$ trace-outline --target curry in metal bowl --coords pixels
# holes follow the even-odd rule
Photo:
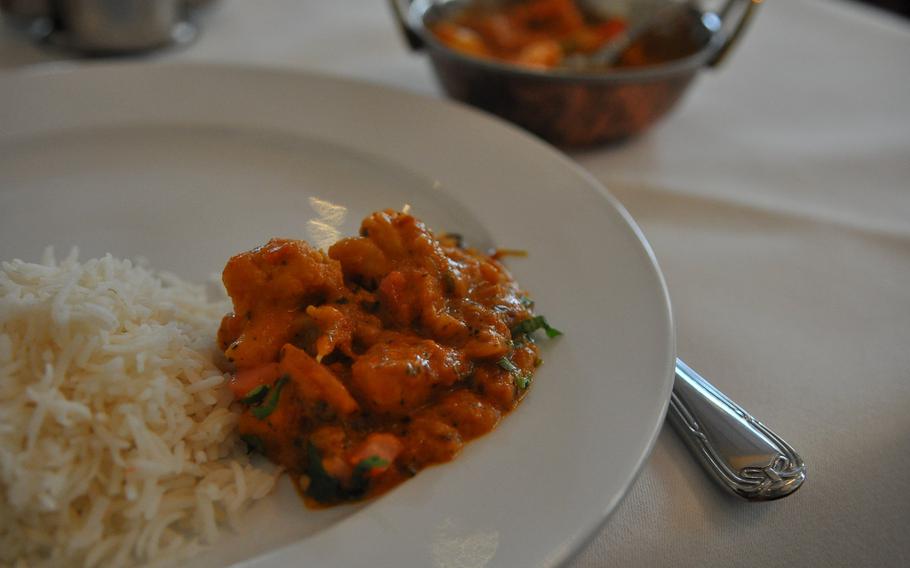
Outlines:
[[[426,50],[439,83],[449,96],[500,116],[553,143],[563,146],[579,147],[624,140],[644,132],[673,109],[701,69],[717,67],[743,32],[761,0],[728,0],[715,11],[694,2],[658,0],[389,0],[410,48]],[[602,54],[618,44],[624,45],[607,64],[602,64]]]

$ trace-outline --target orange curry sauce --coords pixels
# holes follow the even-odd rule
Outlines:
[[[335,243],[326,254],[299,240],[274,239],[262,247],[232,257],[224,269],[223,280],[235,310],[224,317],[218,333],[219,345],[235,370],[229,386],[244,408],[237,428],[249,446],[289,470],[311,506],[326,505],[373,496],[395,486],[429,465],[453,460],[465,442],[492,430],[504,414],[516,407],[526,393],[534,371],[541,361],[531,335],[539,328],[552,337],[560,334],[532,312],[533,305],[500,262],[449,237],[436,238],[420,221],[407,214],[383,210],[364,219],[359,236]]]
[[[627,24],[621,18],[594,19],[580,11],[574,0],[530,0],[506,4],[496,9],[468,8],[451,19],[432,24],[430,28],[436,37],[449,48],[475,57],[495,59],[527,67],[547,69],[559,66],[565,57],[575,54],[591,54],[625,30]]]

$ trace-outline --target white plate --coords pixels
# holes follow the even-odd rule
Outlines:
[[[673,326],[664,282],[644,239],[627,214],[602,187],[560,153],[509,126],[466,108],[371,85],[313,75],[230,66],[94,66],[68,72],[20,73],[0,78],[0,259],[37,259],[47,243],[64,252],[77,243],[84,258],[105,253],[146,257],[156,266],[198,281],[220,270],[228,257],[277,235],[315,239],[355,233],[360,219],[371,210],[409,205],[434,228],[464,233],[468,238],[529,251],[529,257],[507,262],[519,281],[537,299],[539,310],[566,334],[542,345],[545,362],[525,403],[492,433],[468,445],[456,462],[430,469],[373,502],[316,512],[305,510],[287,483],[249,513],[242,531],[197,560],[199,567],[239,561],[247,566],[347,566],[524,567],[557,565],[579,549],[602,523],[632,483],[661,426],[671,387],[675,352]]]

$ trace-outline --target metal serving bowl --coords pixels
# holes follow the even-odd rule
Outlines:
[[[506,118],[549,141],[562,146],[586,146],[625,139],[644,131],[672,109],[698,72],[704,67],[715,67],[724,57],[741,34],[760,0],[729,0],[716,12],[687,2],[680,6],[672,20],[650,28],[637,38],[656,63],[645,66],[582,70],[563,68],[536,70],[489,59],[476,58],[453,50],[442,44],[428,28],[434,23],[446,19],[471,4],[494,6],[516,0],[389,0],[409,44],[414,50],[425,49],[429,55],[438,80],[450,96]],[[619,9],[633,26],[668,1],[588,0],[579,4],[600,12]]]
[[[0,0],[0,13],[8,23],[36,41],[89,55],[115,55],[144,52],[170,45],[188,43],[196,37],[198,13],[215,0]]]

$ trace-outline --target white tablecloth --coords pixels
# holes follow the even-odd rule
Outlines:
[[[637,483],[590,545],[572,562],[572,566],[910,566],[910,184],[910,24],[895,17],[833,0],[781,0],[764,4],[752,28],[725,67],[703,76],[675,114],[647,135],[621,147],[577,153],[573,156],[618,196],[645,230],[668,280],[678,323],[680,355],[718,386],[794,444],[811,467],[808,484],[792,497],[774,503],[748,504],[723,494],[707,479],[672,432],[665,428]],[[384,1],[223,0],[205,19],[203,36],[191,47],[155,55],[161,59],[258,63],[326,71],[440,96],[425,60],[405,50]],[[61,56],[28,45],[5,29],[0,32],[0,69],[50,61]]]

